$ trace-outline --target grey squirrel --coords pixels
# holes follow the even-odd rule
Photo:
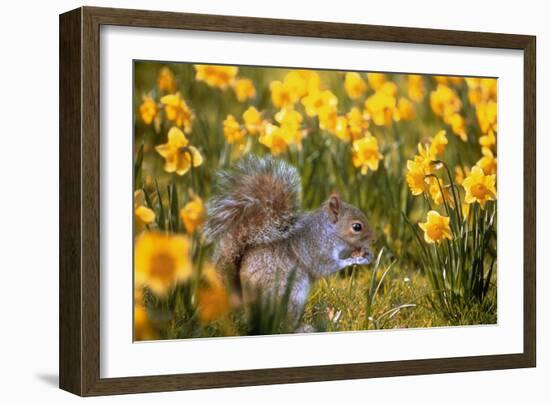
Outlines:
[[[301,180],[296,168],[282,160],[266,157],[245,156],[232,169],[218,173],[217,193],[207,203],[208,217],[204,232],[207,239],[215,244],[214,253],[214,264],[221,270],[230,276],[242,296],[245,306],[254,300],[258,293],[281,293],[291,273],[293,277],[289,301],[289,316],[297,328],[312,282],[354,264],[363,265],[370,263],[373,257],[371,246],[373,234],[365,216],[359,209],[343,201],[337,193],[333,193],[319,208],[310,212],[303,212],[301,206]]]

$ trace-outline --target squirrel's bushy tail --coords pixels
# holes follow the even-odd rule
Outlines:
[[[301,200],[301,188],[300,177],[296,169],[287,163],[270,157],[262,158],[247,156],[238,162],[232,169],[218,173],[217,182],[217,193],[207,203],[208,218],[204,233],[209,241],[216,244],[215,257],[217,266],[225,270],[231,270],[233,275],[238,275],[238,267],[244,251],[247,247],[275,242],[289,237],[297,229]]]

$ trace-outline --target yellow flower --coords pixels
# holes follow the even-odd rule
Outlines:
[[[368,73],[367,75],[367,79],[370,86],[376,91],[381,88],[384,83],[386,82],[386,78],[385,74],[381,73]]]
[[[216,320],[226,315],[229,311],[230,307],[229,298],[229,294],[221,278],[212,265],[207,263],[203,269],[201,283],[197,295],[199,310],[199,318],[204,323],[208,323]]]
[[[494,156],[491,150],[488,148],[483,147],[482,150],[483,157],[475,164],[482,169],[485,175],[489,175],[496,174],[497,166],[497,160]]]
[[[234,84],[234,89],[236,97],[239,102],[243,102],[250,98],[252,98],[256,95],[256,91],[252,80],[248,79],[237,79]]]
[[[365,130],[369,129],[369,122],[368,118],[369,118],[368,114],[362,113],[360,109],[354,106],[346,116],[349,127],[349,131],[351,136],[354,140],[360,138]]]
[[[407,169],[406,180],[412,195],[417,196],[423,193],[426,189],[424,165],[419,161],[415,157],[415,160],[407,160]]]
[[[167,67],[165,66],[160,69],[157,80],[159,89],[169,93],[173,93],[176,89],[176,85],[174,75],[172,71]]]
[[[192,112],[183,98],[182,98],[178,92],[177,94],[167,95],[163,96],[160,101],[164,106],[166,117],[169,121],[173,121],[175,125],[179,127],[183,127],[185,133],[191,133],[191,123],[193,116]]]
[[[379,168],[379,162],[383,157],[379,150],[378,141],[373,135],[368,132],[365,136],[357,140],[354,140],[352,144],[352,160],[355,167],[361,169],[361,174],[366,175],[369,169],[375,171]]]
[[[360,97],[364,94],[367,89],[366,82],[362,78],[360,74],[356,72],[347,72],[345,75],[345,80],[344,84],[345,90],[348,96],[352,99],[356,99]]]
[[[263,131],[264,122],[263,124],[261,113],[253,106],[249,106],[242,115],[245,127],[249,134],[256,135]]]
[[[468,98],[470,103],[474,105],[481,103],[485,103],[491,100],[496,101],[497,95],[497,80],[490,78],[465,78],[468,88]]]
[[[462,104],[459,98],[454,90],[447,86],[442,84],[438,84],[436,90],[431,92],[430,97],[430,105],[434,113],[439,116],[444,118],[451,115],[455,114],[460,111]]]
[[[233,84],[238,72],[238,67],[234,66],[205,65],[195,65],[196,75],[196,79],[203,82],[212,87],[216,87],[222,90],[226,90],[229,86]]]
[[[284,79],[284,85],[286,89],[291,95],[292,99],[296,100],[307,95],[308,93],[318,91],[320,86],[320,78],[317,72],[309,70],[293,70],[286,75]]]
[[[391,125],[396,105],[396,100],[394,96],[385,91],[379,90],[365,100],[365,108],[374,123],[379,126],[387,126]]]
[[[134,341],[154,340],[158,338],[158,337],[150,322],[148,317],[147,312],[143,305],[136,303],[134,305]]]
[[[135,280],[137,285],[145,285],[153,292],[158,295],[163,295],[172,287],[179,282],[186,281],[191,275],[191,263],[190,256],[191,244],[190,240],[186,237],[178,235],[170,235],[153,232],[145,232],[138,237],[135,244],[134,259]]]
[[[144,229],[146,225],[153,223],[155,219],[155,214],[153,210],[143,205],[145,197],[143,190],[139,189],[134,192],[134,229],[136,232]]]
[[[436,135],[431,142],[430,146],[429,151],[433,158],[434,158],[443,154],[448,143],[448,140],[446,136],[446,131],[444,130],[440,130]]]
[[[477,202],[484,208],[486,201],[496,200],[496,175],[486,175],[479,166],[474,166],[467,178],[463,181],[462,185],[466,191],[465,200],[469,204]]]
[[[481,131],[486,134],[490,131],[496,132],[497,128],[497,103],[494,101],[490,101],[486,103],[481,103],[476,106],[476,114]]]
[[[320,128],[334,134],[335,133],[338,116],[336,107],[330,106],[327,106],[320,108],[318,113],[319,125]]]
[[[139,109],[140,116],[145,124],[151,124],[156,116],[158,111],[156,103],[152,97],[144,95],[142,99],[143,99],[142,103]]]
[[[344,116],[337,116],[336,121],[334,133],[339,139],[345,142],[349,142],[350,138],[350,132],[348,126],[348,119]]]
[[[235,144],[242,143],[246,134],[244,129],[242,129],[239,123],[233,115],[229,114],[223,122],[223,132],[228,144]]]
[[[439,243],[445,239],[452,240],[452,235],[450,227],[450,218],[445,216],[440,215],[437,211],[431,210],[427,215],[427,221],[424,223],[419,223],[420,228],[424,231],[424,238],[427,243]]]
[[[202,155],[200,153],[196,148],[190,145],[188,140],[180,129],[176,127],[172,127],[168,133],[168,142],[156,147],[157,152],[165,159],[165,163],[164,170],[169,173],[175,172],[179,175],[183,175],[192,167],[197,167],[201,165],[203,161]]]
[[[479,138],[479,143],[482,147],[491,148],[496,145],[496,137],[493,131],[489,130],[487,134],[484,135]]]
[[[336,108],[338,101],[337,97],[329,90],[325,90],[321,91],[316,91],[309,94],[302,99],[302,103],[305,108],[307,115],[311,117],[317,116],[321,111],[325,111],[330,110]]]
[[[273,81],[270,83],[271,99],[272,103],[275,107],[280,108],[289,108],[293,107],[295,102],[299,99],[297,95],[290,90],[283,82],[279,81]]]
[[[419,75],[408,75],[408,94],[409,98],[415,102],[421,102],[425,95],[425,89],[423,77]]]
[[[441,179],[431,176],[427,178],[429,186],[428,190],[432,199],[436,205],[442,205],[445,200],[451,209],[455,207],[454,199],[451,195],[450,188],[444,185]]]
[[[394,115],[393,117],[395,121],[406,120],[412,120],[415,116],[415,112],[414,107],[411,101],[406,98],[400,97],[397,103],[397,107],[394,111]]]
[[[188,234],[192,234],[205,223],[206,211],[203,202],[201,198],[197,196],[193,196],[191,200],[187,203],[180,210],[180,217],[184,225],[185,229]]]
[[[288,130],[286,130],[278,126],[271,124],[267,124],[265,128],[264,132],[259,138],[259,142],[264,145],[270,149],[273,155],[278,155],[284,152],[288,149],[289,144],[293,143],[292,133]]]
[[[466,176],[468,176],[470,172],[471,171],[469,167],[464,167],[456,166],[455,169],[455,181],[458,185],[462,185],[463,182]]]
[[[448,116],[444,119],[446,123],[450,125],[453,133],[459,137],[462,141],[467,142],[467,134],[465,130],[465,120],[459,113],[455,113]]]

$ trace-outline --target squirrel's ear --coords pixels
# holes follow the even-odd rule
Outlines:
[[[340,195],[336,192],[333,192],[329,198],[326,205],[326,210],[328,214],[331,221],[331,222],[336,223],[338,220],[339,215],[341,206],[341,199]]]

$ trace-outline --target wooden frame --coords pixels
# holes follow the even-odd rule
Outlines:
[[[60,15],[60,346],[60,388],[82,396],[271,384],[305,382],[423,374],[533,367],[536,363],[536,289],[535,285],[536,263],[536,154],[535,142],[536,85],[536,41],[534,36],[395,27],[208,15],[83,7]],[[118,378],[100,378],[99,343],[100,326],[99,309],[99,244],[100,236],[99,194],[100,190],[99,110],[99,38],[101,25],[113,25],[328,38],[515,49],[524,51],[524,350],[522,354],[501,355],[301,367],[206,373]]]

